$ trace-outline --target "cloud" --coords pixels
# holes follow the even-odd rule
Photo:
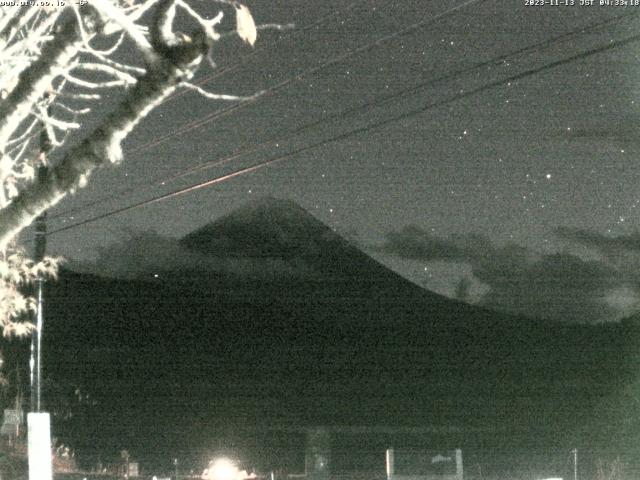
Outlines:
[[[640,252],[640,232],[635,232],[630,234],[614,237],[608,236],[589,230],[570,227],[559,227],[554,230],[554,234],[559,238],[590,248],[594,249],[607,256],[617,255],[623,252]]]
[[[451,241],[443,240],[432,236],[415,226],[408,226],[397,232],[388,232],[385,244],[379,249],[383,252],[396,255],[406,259],[423,260],[450,260],[454,261],[464,257],[464,253]]]
[[[472,284],[471,280],[467,277],[462,277],[456,285],[455,289],[454,298],[464,302],[469,302],[471,297],[471,290]]]
[[[434,236],[416,226],[411,225],[400,230],[387,233],[385,243],[375,249],[381,252],[399,256],[403,258],[426,261],[466,261],[472,259],[493,258],[500,255],[489,239],[481,235],[476,234],[454,235],[444,238]],[[504,260],[511,262],[521,262],[527,254],[526,250],[514,245],[510,245],[504,249]]]
[[[93,262],[73,263],[69,267],[76,271],[91,273],[106,277],[130,279],[171,272],[203,272],[229,274],[253,278],[292,277],[309,278],[316,274],[313,269],[300,260],[294,259],[285,261],[277,258],[262,258],[227,256],[213,256],[186,248],[179,239],[162,236],[154,232],[133,233],[129,232],[128,237],[99,250],[97,259]]]
[[[482,280],[492,288],[481,301],[486,306],[531,316],[571,322],[590,323],[617,319],[622,314],[606,299],[609,293],[623,287],[615,271],[600,262],[583,260],[576,256],[562,253],[544,255],[532,262],[510,270],[503,270],[500,278],[485,275]]]
[[[637,305],[634,288],[630,288],[628,276],[621,275],[618,268],[606,261],[586,260],[568,253],[540,255],[516,244],[497,246],[484,236],[473,234],[452,236],[444,238],[436,237],[417,227],[411,226],[388,234],[385,243],[376,250],[402,258],[424,261],[439,261],[462,262],[470,265],[473,277],[490,288],[478,302],[488,307],[534,317],[565,321],[588,323],[613,320],[629,312],[630,304]],[[579,237],[588,237],[581,233]]]
[[[601,234],[590,230],[565,227],[560,227],[553,230],[556,236],[572,245],[583,247],[596,254],[608,265],[616,270],[620,277],[624,278],[627,283],[640,287],[640,232],[635,232],[615,237]]]

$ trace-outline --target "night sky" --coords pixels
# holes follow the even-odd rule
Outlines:
[[[230,104],[206,100],[191,91],[171,99],[155,111],[127,140],[124,164],[103,169],[92,177],[88,186],[50,212],[50,231],[297,150],[304,150],[272,165],[205,188],[51,235],[48,250],[74,261],[97,260],[100,248],[150,230],[176,239],[256,198],[271,196],[293,200],[386,265],[415,282],[437,292],[489,306],[562,320],[588,322],[609,321],[640,309],[640,234],[636,233],[640,212],[638,117],[640,110],[640,40],[625,42],[639,33],[640,7],[562,6],[526,6],[525,0],[453,1],[347,1],[256,0],[247,3],[258,23],[296,23],[294,29],[284,31],[262,30],[254,50],[231,37],[214,48],[219,71],[233,69],[202,85],[210,91],[246,95],[268,90],[259,100],[193,129],[188,125]],[[170,176],[194,166],[224,158],[233,153],[259,146],[255,152],[173,181]],[[218,5],[195,1],[194,7],[213,13]],[[216,73],[207,66],[200,70],[196,81]]]

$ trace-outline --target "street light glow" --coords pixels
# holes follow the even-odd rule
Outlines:
[[[207,478],[211,480],[235,480],[238,476],[238,468],[235,463],[231,460],[227,458],[220,458],[215,460],[208,470],[208,474]]]
[[[210,461],[207,469],[203,473],[201,477],[204,480],[252,480],[256,478],[256,474],[254,473],[248,474],[246,470],[240,470],[236,462],[226,457],[220,457],[220,458]]]

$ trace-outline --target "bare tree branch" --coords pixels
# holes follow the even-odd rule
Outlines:
[[[106,119],[103,124],[92,132],[77,146],[69,150],[62,160],[50,170],[43,180],[32,184],[21,191],[4,209],[0,210],[0,247],[4,246],[23,228],[27,226],[43,211],[59,202],[66,194],[84,185],[87,179],[94,169],[104,164],[120,162],[122,156],[121,143],[136,125],[183,81],[192,75],[192,70],[201,60],[208,50],[208,44],[205,40],[205,33],[195,35],[194,40],[181,42],[175,45],[162,44],[156,37],[155,41],[157,60],[150,66],[148,71],[128,93],[124,100]],[[165,5],[171,0],[164,0]]]
[[[216,30],[223,18],[222,11],[209,20],[182,0],[116,0],[92,0],[89,5],[49,10],[38,7],[0,7],[0,329],[4,335],[21,335],[29,332],[33,325],[20,319],[34,307],[34,300],[24,295],[18,286],[31,283],[43,273],[54,277],[59,259],[48,258],[34,264],[16,242],[16,235],[39,215],[84,184],[95,169],[106,164],[119,162],[122,157],[122,142],[146,116],[178,87],[191,88],[207,98],[218,100],[239,100],[256,98],[211,93],[189,83],[203,59],[208,58],[213,44],[223,37]],[[235,10],[236,28],[234,34],[253,46],[258,30],[248,9],[236,0],[212,0]],[[108,115],[104,115],[103,109],[93,108],[101,96],[94,92],[98,89],[117,93],[103,98],[122,98]],[[192,32],[176,32],[174,21],[177,6],[196,29]],[[122,44],[132,47],[142,65],[136,66],[114,55]],[[98,125],[91,131],[83,130],[77,118],[81,115]],[[69,135],[84,137],[72,147],[65,146]],[[60,149],[58,160],[54,162],[46,156],[54,149]],[[37,165],[47,163],[47,174],[35,174]],[[153,9],[152,20],[143,20],[143,15]]]
[[[67,20],[57,34],[55,39],[45,45],[38,59],[20,74],[17,85],[0,105],[0,146],[5,144],[20,124],[30,113],[34,104],[39,100],[50,87],[52,81],[57,74],[57,70],[69,63],[76,54],[81,44],[81,41],[75,21]]]

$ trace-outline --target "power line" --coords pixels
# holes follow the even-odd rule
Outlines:
[[[145,150],[157,145],[175,136],[181,135],[198,128],[212,121],[232,113],[274,93],[301,78],[317,72],[351,57],[369,50],[385,42],[406,34],[434,22],[471,5],[482,2],[487,0],[468,0],[436,15],[414,23],[343,54],[335,56],[320,64],[288,78],[271,87],[260,96],[213,112],[149,142],[126,152],[130,154]],[[91,207],[114,197],[110,195],[108,199],[103,198],[72,210],[65,211],[49,218],[55,219],[73,212]]]
[[[275,162],[276,160],[271,161],[262,163],[239,170],[207,181],[202,183],[198,184],[173,192],[157,196],[153,198],[123,207],[85,220],[80,222],[53,230],[47,233],[48,236],[90,223],[137,208],[154,203],[202,188],[220,183],[246,173],[249,173]]]
[[[447,99],[420,107],[386,119],[361,127],[350,130],[329,138],[291,151],[273,158],[216,178],[194,184],[184,188],[102,214],[49,232],[48,236],[84,225],[121,213],[214,185],[247,173],[253,172],[265,167],[281,162],[301,153],[333,143],[419,115],[429,110],[443,106],[484,91],[538,74],[585,58],[640,41],[640,35],[635,35],[626,39],[588,50],[564,59],[555,61],[545,65],[531,69],[459,94]]]
[[[294,36],[311,29],[321,24],[332,17],[346,14],[354,8],[362,0],[355,0],[348,5],[344,9],[330,12],[320,17],[310,24],[304,26],[299,29],[291,30],[288,36],[280,37],[274,42],[268,45],[262,45],[252,50],[249,54],[244,56],[240,61],[234,64],[226,66],[215,72],[195,82],[198,85],[203,85],[220,77],[228,73],[235,71],[263,51],[276,45],[286,39]],[[162,102],[163,104],[176,99],[190,92],[189,90],[182,90],[171,95]]]
[[[222,117],[253,104],[268,96],[277,92],[295,81],[343,61],[354,56],[365,52],[390,40],[397,38],[443,18],[473,4],[483,2],[488,0],[468,0],[458,5],[452,7],[437,15],[411,24],[404,28],[383,36],[374,41],[340,55],[333,57],[318,65],[290,77],[280,82],[266,90],[260,95],[231,106],[213,112],[184,126],[180,129],[166,134],[131,150],[126,153],[135,153],[155,146],[175,136],[180,135],[209,123]]]
[[[225,114],[230,113],[244,104],[241,103],[212,113],[194,122],[184,125],[180,129],[175,130],[164,136],[155,139],[147,143],[124,152],[130,154],[145,150],[161,143],[168,138],[185,133],[192,129],[197,128]],[[245,64],[259,53],[267,48],[267,46],[262,46],[255,49],[249,54],[242,58],[238,63],[225,67],[211,75],[199,80],[196,84],[202,85],[233,71]],[[353,2],[343,9],[338,11],[333,11],[325,15],[318,18],[314,22],[299,29],[293,30],[289,36],[295,35],[310,29],[322,23],[333,16],[342,15],[350,11],[358,4],[360,0]],[[49,217],[50,220],[93,206],[120,194],[115,194],[106,198],[102,198],[77,208],[65,211]],[[191,92],[188,90],[184,90],[168,97],[161,102],[160,105],[164,104],[185,94]],[[275,42],[269,46],[269,48],[283,40],[282,36]],[[309,73],[303,72],[297,75],[294,79]]]
[[[496,64],[508,58],[516,57],[530,52],[539,51],[553,46],[560,41],[565,41],[575,36],[601,27],[639,14],[630,15],[624,14],[588,25],[555,37],[493,58],[440,76],[398,91],[380,99],[337,112],[313,121],[293,130],[285,136],[273,137],[254,146],[237,151],[227,156],[184,169],[174,174],[153,180],[150,184],[146,182],[137,184],[110,195],[104,196],[94,201],[79,207],[61,213],[51,218],[56,218],[83,210],[112,199],[132,192],[139,188],[146,189],[166,184],[196,172],[224,165],[234,160],[260,150],[270,144],[277,142],[284,142],[312,128],[335,119],[365,111],[374,107],[378,107],[398,98],[414,94],[428,86],[455,78],[461,75],[489,66]]]

